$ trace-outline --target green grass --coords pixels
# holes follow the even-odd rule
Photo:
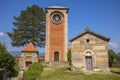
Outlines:
[[[120,74],[113,73],[105,74],[96,74],[98,73],[94,74],[91,74],[87,75],[83,73],[77,72],[71,72],[67,71],[67,68],[61,68],[49,67],[45,67],[43,72],[41,76],[41,80],[120,80]]]

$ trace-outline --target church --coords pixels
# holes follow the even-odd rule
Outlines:
[[[71,58],[72,62],[72,70],[77,70],[85,72],[88,71],[102,71],[109,72],[108,57],[108,43],[110,39],[94,32],[90,31],[89,27],[88,29],[87,27],[85,30],[85,32],[84,32],[79,35],[75,37],[70,40],[71,44],[71,50],[72,60]]]
[[[110,39],[94,32],[90,31],[90,29],[88,28],[86,28],[85,32],[81,33],[81,34],[71,39],[70,38],[71,46],[71,52],[72,68],[71,68],[72,70],[87,71],[109,71],[108,62],[108,43]],[[68,42],[68,13],[69,9],[65,7],[55,6],[51,6],[46,8],[46,38],[45,55],[45,62],[51,63],[52,62],[68,62],[67,60]]]
[[[77,36],[69,40],[71,43],[70,47],[71,49],[71,61],[72,61],[71,65],[71,69],[74,71],[84,71],[82,72],[91,71],[109,71],[108,58],[108,43],[110,39],[97,33],[93,32],[87,27],[84,32]],[[68,65],[67,52],[68,54],[68,14],[69,8],[57,6],[51,6],[46,8],[46,36],[45,53],[45,63],[49,64],[47,65],[50,66],[64,66]],[[29,43],[21,52],[20,56],[19,65],[22,68],[20,69],[25,69],[29,67],[31,63],[38,62],[38,52],[37,50],[32,43]]]

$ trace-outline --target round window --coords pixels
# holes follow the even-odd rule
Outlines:
[[[88,39],[86,39],[86,42],[89,43],[91,41]]]
[[[53,13],[52,19],[53,23],[58,24],[62,21],[62,17],[59,13],[55,13],[54,15]]]

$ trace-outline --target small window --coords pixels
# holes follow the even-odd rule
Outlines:
[[[86,42],[89,43],[91,41],[88,39],[86,39]]]
[[[34,53],[32,53],[32,57],[34,57]]]
[[[25,52],[23,56],[26,57],[26,53]]]

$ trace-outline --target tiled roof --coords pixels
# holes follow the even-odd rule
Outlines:
[[[109,42],[110,38],[108,38],[99,34],[96,33],[88,30],[86,30],[86,31],[73,38],[69,40],[71,42],[86,34],[91,34],[105,41]]]
[[[21,51],[24,52],[38,52],[34,45],[31,43],[30,43]]]

